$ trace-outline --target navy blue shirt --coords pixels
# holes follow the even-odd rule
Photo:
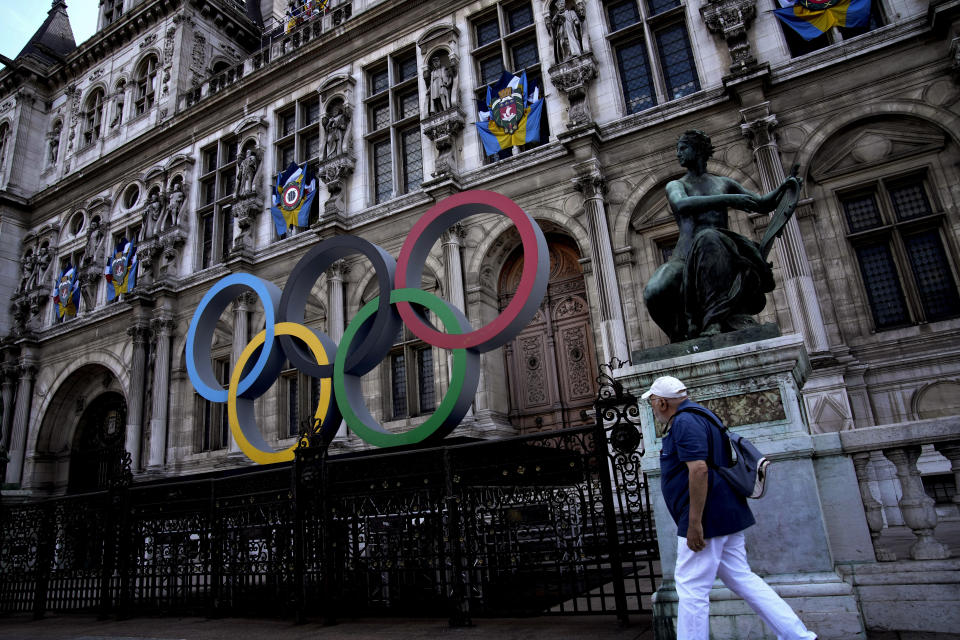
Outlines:
[[[718,466],[730,464],[731,458],[727,442],[720,429],[704,416],[692,411],[682,411],[673,417],[670,429],[663,439],[660,460],[662,493],[668,508],[677,525],[679,536],[686,537],[689,520],[690,497],[687,461],[707,460],[709,451],[707,438],[711,438],[714,462]],[[755,521],[744,497],[735,492],[723,477],[713,469],[709,469],[708,490],[702,521],[705,539],[735,533],[753,525]],[[678,411],[686,407],[697,407],[709,411],[687,399],[678,406]]]

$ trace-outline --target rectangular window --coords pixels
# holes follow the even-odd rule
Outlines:
[[[933,210],[923,175],[888,181],[882,181],[839,197],[849,231],[847,238],[853,246],[876,329],[886,329],[922,322],[936,321],[960,315],[960,300],[953,268],[942,237],[943,214]]]
[[[278,135],[274,145],[278,173],[284,171],[294,163],[301,165],[306,163],[311,171],[316,172],[320,161],[320,136],[319,123],[321,116],[319,97],[313,93],[275,112]],[[312,211],[310,217],[311,223],[316,217]]]
[[[417,350],[418,381],[420,409],[421,413],[432,412],[435,407],[435,390],[433,364],[433,354],[431,348]]]
[[[656,36],[667,90],[668,99],[675,99],[699,91],[700,87],[693,60],[693,56],[684,24],[677,24],[657,32]]]
[[[402,143],[404,163],[404,191],[408,192],[419,187],[422,181],[423,171],[421,149],[420,129],[417,127],[406,131],[402,135]]]
[[[700,91],[701,87],[683,13],[674,9],[681,6],[679,0],[612,0],[605,4],[608,35],[616,60],[626,113],[636,113],[660,104]]]
[[[196,427],[195,449],[200,452],[222,449],[226,447],[229,441],[229,426],[226,406],[222,403],[214,403],[196,394],[197,410],[195,414],[198,420]],[[221,384],[226,385],[228,381],[229,369],[229,358],[217,358],[213,363],[214,375]]]
[[[476,74],[480,84],[473,89],[478,105],[485,105],[489,87],[500,79],[505,71],[519,76],[526,71],[529,95],[533,87],[539,87],[542,98],[543,91],[541,62],[537,33],[534,27],[534,4],[528,2],[498,3],[494,10],[472,19],[473,43],[472,57],[474,61]],[[519,146],[519,151],[523,152],[546,143],[550,136],[548,117],[545,110],[540,120],[539,141]],[[514,152],[513,148],[501,150],[496,156],[489,156],[481,150],[483,162],[492,162],[510,157]],[[545,18],[549,24],[549,15]]]
[[[386,60],[379,61],[367,74],[370,83],[365,103],[367,127],[366,139],[369,165],[373,179],[370,186],[370,198],[374,204],[385,202],[401,194],[418,189],[422,181],[422,154],[420,142],[420,99],[416,58],[411,48],[402,52],[388,55]]]
[[[404,353],[391,356],[391,380],[393,419],[406,417],[408,414],[407,405],[406,366]]]
[[[201,151],[203,173],[200,177],[200,193],[197,211],[200,239],[197,258],[200,268],[206,268],[227,259],[232,248],[233,234],[233,224],[232,205],[236,190],[237,154],[237,138],[228,136]]]

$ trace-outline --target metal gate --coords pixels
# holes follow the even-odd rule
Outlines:
[[[317,437],[303,436],[293,464],[132,486],[127,475],[106,491],[28,504],[4,504],[0,513],[0,612],[99,611],[101,615],[180,614],[315,617],[390,615],[445,616],[454,624],[465,624],[474,616],[615,614],[625,620],[630,613],[649,612],[659,570],[655,533],[645,480],[640,470],[641,442],[636,401],[616,384],[604,366],[592,426],[493,441],[443,440],[443,446],[331,456]]]

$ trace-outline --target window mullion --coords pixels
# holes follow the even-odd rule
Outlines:
[[[911,263],[899,229],[895,228],[890,235],[890,245],[902,289],[907,302],[907,310],[912,323],[926,322],[925,314],[919,295],[919,289],[914,276]]]
[[[651,69],[651,75],[656,96],[656,103],[660,105],[669,100],[667,88],[662,65],[655,41],[656,36],[655,32],[648,19],[644,17],[643,21],[644,39],[647,52],[648,62]],[[642,6],[641,9],[642,15],[645,15],[646,8]]]

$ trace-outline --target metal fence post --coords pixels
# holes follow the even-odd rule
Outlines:
[[[603,398],[599,396],[595,404],[596,420],[594,429],[595,449],[594,453],[597,457],[597,468],[600,475],[603,510],[609,549],[609,559],[612,573],[617,617],[620,623],[625,626],[629,624],[620,542],[620,536],[614,504],[613,489],[613,480],[610,467],[609,446],[604,421],[605,412]]]
[[[446,537],[449,542],[449,551],[451,567],[451,578],[449,598],[450,610],[449,626],[454,627],[472,626],[463,573],[463,560],[462,533],[460,525],[460,505],[454,488],[453,467],[449,448],[443,448],[444,475],[446,498],[447,526]]]
[[[53,558],[53,550],[56,538],[55,526],[41,526],[38,531],[37,572],[33,604],[33,618],[37,620],[42,619],[45,614],[48,588]],[[46,503],[41,508],[45,513],[43,520],[49,523],[55,522],[55,503]]]

